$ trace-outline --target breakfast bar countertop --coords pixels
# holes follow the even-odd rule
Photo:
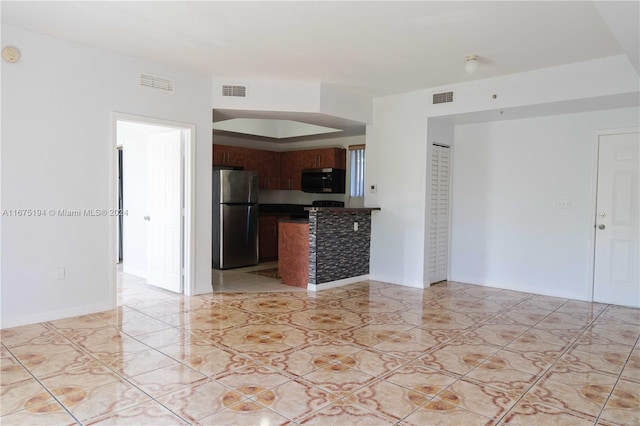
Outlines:
[[[357,212],[378,211],[382,209],[379,207],[362,207],[358,208],[342,207],[306,207],[304,211],[323,211],[346,212]]]

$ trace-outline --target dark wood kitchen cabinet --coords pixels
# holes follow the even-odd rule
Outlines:
[[[346,150],[341,148],[327,148],[325,149],[317,149],[302,151],[303,155],[303,168],[333,168],[346,169]]]
[[[259,176],[259,188],[269,190],[301,190],[301,175],[303,169],[318,168],[346,168],[346,150],[341,148],[331,148],[281,152],[261,150],[213,144],[213,166],[227,166],[240,167],[248,171],[257,171]]]
[[[303,151],[290,151],[281,153],[280,182],[280,189],[285,190],[301,190],[301,172],[304,167],[303,158]]]
[[[259,216],[259,262],[274,260],[278,258],[278,216]]]
[[[213,166],[222,166],[245,167],[245,159],[248,149],[244,148],[215,144],[213,146]]]
[[[252,166],[251,168],[245,167],[245,170],[254,170],[258,172],[259,178],[259,189],[274,190],[280,189],[280,172],[281,158],[279,152],[259,150],[249,150],[253,152],[249,153],[251,159],[250,163]]]

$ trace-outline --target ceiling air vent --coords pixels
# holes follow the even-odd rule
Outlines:
[[[229,97],[246,97],[246,86],[240,85],[223,85],[222,88],[222,96]]]
[[[437,93],[433,94],[433,104],[449,103],[453,102],[453,91],[449,91],[451,92],[447,92]]]
[[[174,92],[174,81],[168,78],[150,74],[146,73],[141,73],[139,82],[140,86],[145,87],[162,90],[169,92]]]

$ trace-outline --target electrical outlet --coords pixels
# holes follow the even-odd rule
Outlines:
[[[65,278],[65,268],[63,267],[58,267],[56,271],[56,279],[59,280],[64,280]]]
[[[356,231],[358,231],[359,227],[359,223],[358,222],[354,222],[353,226],[353,230]]]
[[[572,200],[570,199],[560,199],[556,200],[556,208],[559,209],[571,209],[572,205]]]

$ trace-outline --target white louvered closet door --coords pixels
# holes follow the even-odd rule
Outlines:
[[[432,170],[430,223],[429,238],[430,243],[429,256],[429,263],[428,267],[430,283],[442,281],[447,279],[448,261],[449,192],[450,184],[450,148],[436,145],[432,145]]]

